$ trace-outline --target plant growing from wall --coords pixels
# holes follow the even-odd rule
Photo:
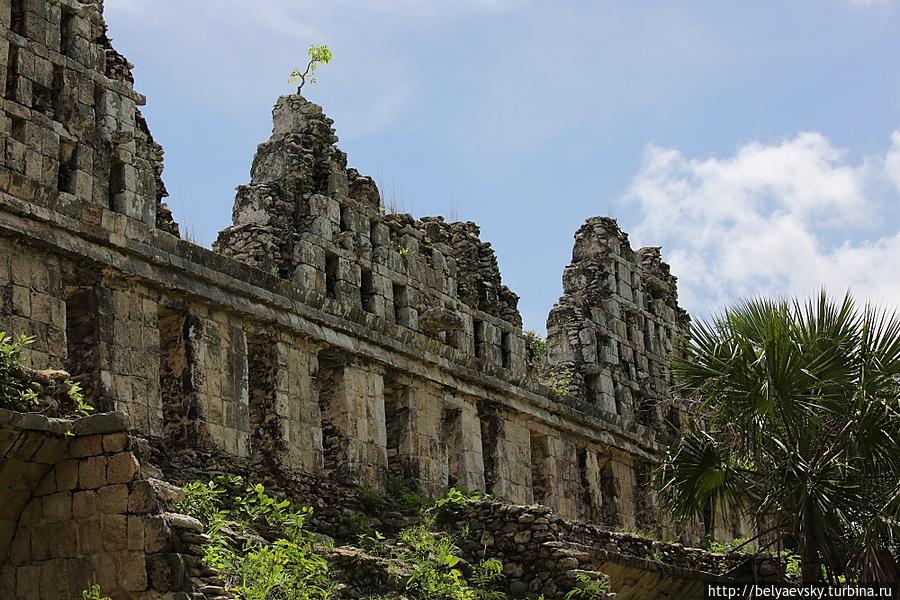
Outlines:
[[[303,86],[307,83],[316,83],[316,72],[319,66],[330,62],[334,56],[333,52],[325,45],[311,45],[308,50],[309,61],[303,71],[296,69],[292,71],[289,81],[292,84],[299,83],[298,90],[301,94]]]
[[[82,596],[83,600],[111,600],[111,598],[107,596],[103,596],[100,585],[94,584],[89,589],[82,591]]]
[[[29,387],[23,379],[20,368],[22,363],[23,353],[33,342],[34,338],[22,335],[12,338],[4,332],[0,332],[0,406],[24,412],[33,409],[37,404],[37,396],[34,390]]]
[[[569,365],[563,364],[558,364],[548,371],[544,378],[544,382],[550,389],[551,396],[556,399],[574,395],[577,391],[577,387],[575,384],[575,373],[573,368]]]
[[[93,407],[84,401],[84,396],[80,384],[70,379],[62,372],[35,372],[23,366],[24,353],[34,341],[33,337],[21,335],[14,338],[0,331],[0,407],[21,412],[43,412],[57,416],[85,416],[93,412]],[[41,398],[41,392],[49,392],[53,397],[52,402]],[[39,381],[34,379],[40,375]]]
[[[526,330],[523,335],[525,339],[528,358],[536,363],[543,361],[547,353],[547,343],[545,338],[533,330]]]
[[[423,495],[412,488],[408,482],[403,478],[392,474],[387,477],[386,488],[387,496],[395,506],[407,509],[423,509],[429,502],[428,498]]]
[[[610,590],[610,582],[608,578],[597,580],[585,573],[580,573],[576,575],[576,586],[565,595],[566,600],[601,600],[605,598]]]

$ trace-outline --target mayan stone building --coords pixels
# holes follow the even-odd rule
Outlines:
[[[101,410],[125,412],[131,433],[175,452],[210,448],[241,460],[263,455],[288,474],[379,488],[395,475],[434,495],[456,485],[482,490],[513,504],[543,504],[565,518],[663,534],[668,527],[649,486],[649,470],[678,425],[679,406],[673,398],[667,365],[690,321],[677,302],[675,279],[656,248],[633,249],[613,219],[591,218],[577,231],[572,261],[563,274],[564,293],[549,316],[546,364],[535,366],[529,356],[515,293],[503,285],[494,252],[474,224],[386,213],[374,181],[349,166],[329,117],[300,95],[282,96],[275,105],[272,137],[257,148],[248,183],[237,188],[232,225],[221,232],[211,251],[181,239],[164,200],[163,153],[139,112],[146,99],[134,89],[129,63],[109,45],[100,0],[1,0],[0,13],[0,330],[36,337],[27,359],[33,368],[64,368],[83,382],[89,401]],[[151,511],[133,510],[127,497],[139,487],[119,425],[100,430],[102,445],[20,456],[0,476],[0,559],[6,598],[64,597],[21,584],[36,565],[97,570],[99,550],[87,545],[69,553],[27,544],[35,501],[48,494],[67,507],[79,490],[126,485],[108,494],[127,494],[104,528],[139,527]],[[72,466],[57,461],[91,461],[78,484],[70,482]],[[128,560],[153,551],[129,536]],[[147,579],[112,583],[147,590]],[[24,450],[10,436],[2,453]],[[28,470],[30,477],[11,474],[12,465]],[[100,508],[80,506],[84,519]],[[63,473],[47,484],[46,473]],[[106,475],[90,470],[108,464]]]

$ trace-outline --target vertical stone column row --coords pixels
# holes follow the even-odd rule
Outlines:
[[[322,422],[325,474],[343,481],[381,487],[387,468],[387,433],[385,424],[384,383],[380,373],[333,353],[319,353],[318,391]]]
[[[432,383],[399,377],[393,373],[387,383],[386,407],[389,472],[432,495],[441,495],[450,487],[464,487],[470,489],[485,490],[485,483],[481,439],[481,426],[474,403],[467,398],[446,392]]]
[[[0,238],[0,330],[11,336],[26,335],[34,337],[34,342],[26,356],[27,364],[34,368],[43,369],[62,365],[66,355],[65,328],[65,304],[62,286],[63,278],[61,261],[55,256],[41,254],[23,247],[10,239]]]
[[[160,345],[157,301],[155,295],[141,286],[131,285],[127,288],[120,287],[118,283],[107,280],[102,287],[96,288],[97,300],[98,361],[100,384],[100,395],[109,399],[112,408],[128,412],[136,429],[151,436],[162,436],[164,432],[162,403],[160,395],[158,361],[151,359],[160,355]]]
[[[529,504],[533,501],[531,458],[531,433],[523,417],[488,406],[483,406],[480,415],[482,444],[485,467],[485,483],[487,492],[512,503]]]
[[[159,381],[167,438],[176,445],[194,447],[212,444],[236,456],[247,456],[249,452],[249,409],[247,343],[241,320],[236,317],[198,305],[188,306],[164,299],[159,311],[160,345]]]
[[[251,443],[253,452],[260,452],[277,461],[284,469],[307,474],[319,474],[323,467],[322,417],[316,393],[314,377],[318,369],[316,352],[309,342],[282,331],[254,330],[248,332],[248,361],[249,367]]]

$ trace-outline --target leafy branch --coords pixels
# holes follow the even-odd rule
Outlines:
[[[290,75],[289,83],[294,84],[299,82],[298,93],[301,92],[303,87],[307,82],[312,83],[316,82],[315,74],[317,69],[320,65],[329,63],[334,56],[333,52],[325,45],[311,45],[308,50],[309,61],[304,71],[295,68]]]

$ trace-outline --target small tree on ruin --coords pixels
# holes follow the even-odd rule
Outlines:
[[[308,82],[313,83],[317,82],[315,77],[317,69],[320,65],[329,63],[334,56],[332,51],[325,45],[311,45],[308,50],[309,61],[305,68],[302,72],[298,69],[293,70],[290,76],[289,83],[294,84],[299,83],[298,90],[301,94],[303,86]]]

